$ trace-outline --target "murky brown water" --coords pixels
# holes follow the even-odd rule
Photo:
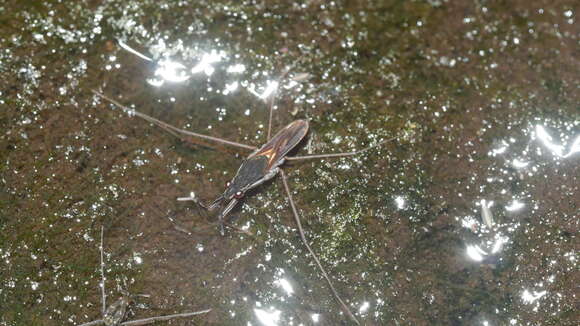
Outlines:
[[[308,237],[342,297],[363,325],[576,325],[578,321],[578,232],[580,196],[580,90],[578,6],[577,1],[425,1],[306,1],[300,2],[158,1],[12,2],[0,4],[0,126],[0,325],[77,325],[101,318],[100,230],[103,225],[107,306],[126,291],[137,295],[125,320],[209,309],[210,313],[158,323],[162,325],[334,325],[349,324],[301,242],[279,177],[255,190],[234,213],[234,224],[251,232],[253,236],[229,230],[222,238],[212,216],[191,202],[176,201],[192,192],[205,203],[214,199],[233,176],[246,151],[221,145],[184,143],[151,124],[125,114],[92,94],[92,88],[140,111],[179,127],[253,145],[266,141],[268,109],[261,97],[289,66],[291,71],[279,86],[274,121],[275,130],[298,118],[310,120],[311,132],[296,154],[353,151],[392,137],[398,138],[355,157],[285,164]]]

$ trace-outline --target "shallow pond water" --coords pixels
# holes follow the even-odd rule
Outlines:
[[[309,240],[342,298],[362,325],[576,325],[578,321],[578,232],[580,197],[580,90],[578,6],[577,1],[299,1],[147,1],[11,2],[0,4],[0,211],[0,325],[77,325],[102,318],[100,237],[102,228],[106,307],[129,292],[132,300],[125,320],[211,309],[210,313],[158,323],[172,325],[350,325],[302,243],[279,176],[248,194],[230,222],[247,233],[228,229],[224,238],[215,223],[216,215],[191,202],[176,200],[194,193],[201,202],[210,202],[222,192],[248,151],[200,140],[183,141],[103,100],[91,92],[95,89],[127,106],[181,128],[256,146],[265,142],[268,128],[268,102],[275,93],[273,131],[296,119],[309,119],[311,132],[292,155],[344,152],[375,146],[355,157],[286,163],[284,167]]]

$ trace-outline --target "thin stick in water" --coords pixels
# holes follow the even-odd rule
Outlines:
[[[96,320],[78,325],[79,326],[90,326],[103,324],[105,323],[104,320],[100,319],[99,319],[97,320]]]
[[[208,309],[200,311],[184,313],[161,316],[152,317],[148,318],[124,322],[119,325],[129,325],[133,326],[138,325],[144,325],[153,323],[157,321],[164,321],[169,320],[175,318],[181,318],[193,316],[210,312],[212,309]],[[103,305],[102,312],[103,318],[104,318],[106,311],[105,277],[104,274],[104,226],[101,226],[100,247],[100,253],[101,263],[100,265],[102,282],[101,286],[102,294],[102,301]],[[103,324],[106,322],[102,319],[98,319],[93,321],[81,324],[78,326],[91,326]]]
[[[185,313],[176,314],[161,316],[153,317],[142,319],[130,321],[127,321],[120,324],[121,325],[130,325],[128,326],[144,325],[156,322],[157,321],[164,321],[169,320],[175,318],[183,318],[197,315],[207,313],[211,311],[211,309],[207,309],[201,311]]]
[[[104,249],[103,245],[104,231],[104,227],[103,224],[101,228],[100,249],[100,258],[101,280],[102,303],[102,312],[103,316],[105,315],[106,307],[106,300],[105,285],[104,264]]]

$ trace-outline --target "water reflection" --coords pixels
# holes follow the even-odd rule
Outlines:
[[[229,73],[243,73],[246,69],[245,65],[241,64],[235,64],[231,65],[225,70]]]
[[[553,137],[550,135],[542,125],[537,125],[535,129],[536,133],[536,137],[541,141],[543,145],[547,147],[551,152],[557,156],[562,158],[566,158],[580,151],[580,136],[576,136],[575,140],[573,141],[567,154],[564,153],[566,146],[565,146],[554,141]]]
[[[159,77],[163,80],[170,82],[178,83],[183,82],[189,79],[190,77],[186,72],[186,67],[182,64],[178,62],[173,61],[169,59],[163,59],[158,62],[158,66],[155,70],[154,75]],[[162,84],[157,84],[155,86],[159,86]]]
[[[118,43],[121,47],[122,48],[131,53],[147,61],[153,61],[153,59],[137,51],[131,47],[121,40],[116,41],[118,42]]]
[[[492,155],[496,155],[505,153],[508,147],[509,147],[509,143],[508,143],[505,141],[501,141],[501,144],[496,148],[492,150]]]
[[[479,244],[468,244],[466,247],[466,255],[472,260],[477,262],[490,263],[494,264],[500,259],[498,256],[504,246],[510,239],[498,230],[503,227],[495,222],[491,208],[495,202],[481,199],[479,203],[480,207],[481,220],[486,227],[486,230],[480,230],[480,226],[478,221],[472,217],[463,218],[462,225],[477,234],[480,240]],[[504,208],[508,211],[516,211],[524,206],[517,201],[513,201],[510,205]]]
[[[156,60],[142,53],[131,47],[120,39],[118,43],[120,47],[144,60],[155,63],[154,77],[147,79],[147,83],[155,87],[162,87],[166,82],[177,83],[181,83],[187,81],[196,74],[203,73],[209,78],[215,71],[214,65],[221,62],[228,57],[225,51],[212,50],[207,53],[198,54],[197,56],[202,58],[188,71],[187,66],[179,62],[169,59],[171,53],[162,39],[155,47],[155,51],[162,59]],[[241,84],[252,94],[260,99],[265,100],[274,94],[280,86],[279,80],[267,80],[264,86],[258,86],[252,82],[242,81]],[[293,88],[311,76],[309,73],[295,73],[284,86],[285,89]],[[246,65],[239,63],[229,64],[224,71],[229,74],[240,74],[246,71]],[[225,95],[231,94],[239,88],[240,83],[237,79],[226,83],[221,93]],[[190,52],[196,49],[183,49],[183,52]],[[262,75],[267,74],[263,71]]]
[[[256,87],[253,83],[248,86],[248,91],[252,94],[261,99],[265,99],[269,97],[271,95],[278,89],[279,83],[278,81],[268,80],[266,83],[266,85],[261,92],[256,89]]]
[[[359,308],[359,313],[363,314],[367,312],[370,306],[370,303],[368,301],[364,301],[366,302],[363,302]]]
[[[212,65],[219,62],[226,57],[225,52],[221,51],[212,50],[208,53],[204,53],[200,55],[201,58],[197,64],[190,69],[190,73],[187,72],[188,68],[182,63],[169,59],[171,53],[167,48],[164,41],[160,40],[155,49],[162,58],[157,61],[136,50],[121,40],[118,40],[118,44],[125,50],[147,61],[156,63],[154,74],[155,77],[147,79],[148,84],[157,87],[163,86],[165,82],[181,83],[186,81],[196,74],[203,72],[208,77],[212,75],[215,69]],[[228,68],[232,73],[244,71],[244,65],[234,65],[232,69]]]
[[[512,162],[513,167],[517,168],[515,169],[520,169],[524,168],[528,166],[530,162],[519,160],[521,159],[514,159]]]
[[[491,210],[492,205],[493,207],[493,201],[488,202],[484,199],[483,198],[480,202],[481,210],[481,216],[487,227],[491,229],[493,227],[494,221],[493,216]]]
[[[282,279],[278,279],[275,283],[285,291],[288,296],[290,296],[294,293],[294,289],[293,288],[289,281],[283,278]]]
[[[528,289],[524,290],[521,296],[522,299],[524,303],[529,304],[534,302],[541,298],[547,294],[547,291],[543,290],[544,291],[536,291],[534,290],[530,292]]]
[[[239,86],[239,82],[238,81],[234,81],[228,84],[226,83],[223,91],[223,95],[227,95],[237,90]]]
[[[398,197],[395,197],[395,202],[398,209],[404,209],[405,207],[406,202],[404,197],[400,196],[396,196]]]
[[[515,199],[504,208],[508,211],[513,212],[520,210],[525,207],[525,204],[521,202],[517,199]]]
[[[312,314],[311,316],[312,320],[314,323],[318,323],[320,320],[320,314],[314,313],[316,314]]]
[[[210,53],[203,54],[201,59],[199,63],[191,69],[191,73],[194,74],[204,72],[207,76],[211,76],[215,70],[212,64],[219,62],[226,56],[224,52],[219,53],[213,49]]]
[[[280,319],[281,311],[273,308],[267,309],[269,310],[258,308],[254,308],[254,312],[257,318],[263,325],[268,326],[277,326]]]
[[[480,244],[472,245],[467,245],[466,250],[467,256],[471,259],[477,262],[492,262],[492,258],[498,258],[497,255],[502,251],[503,245],[509,241],[509,238],[499,233],[493,235],[493,237],[486,239]]]

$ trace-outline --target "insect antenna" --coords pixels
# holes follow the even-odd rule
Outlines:
[[[273,117],[273,111],[275,104],[276,98],[276,94],[279,86],[279,82],[277,86],[269,96],[270,97],[267,101],[269,109],[268,129],[267,132],[267,141],[270,140],[271,136],[272,125]],[[280,81],[285,78],[286,75],[297,65],[298,61],[297,59],[296,61],[286,68],[282,74],[278,77],[278,80]]]

